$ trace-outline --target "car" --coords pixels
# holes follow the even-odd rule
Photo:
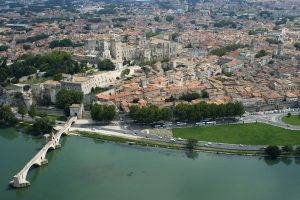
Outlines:
[[[185,122],[177,122],[178,127],[179,126],[184,126],[188,124]]]
[[[171,142],[175,142],[176,140],[173,138],[170,139]]]
[[[160,138],[158,139],[162,139],[164,137],[160,136],[157,136]]]
[[[197,126],[201,126],[205,125],[205,122],[196,122],[195,125]]]
[[[183,141],[183,139],[181,138],[177,138],[178,141]]]

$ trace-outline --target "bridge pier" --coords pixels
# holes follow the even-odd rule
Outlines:
[[[12,181],[9,182],[9,185],[15,188],[21,188],[25,187],[30,186],[30,182],[26,180],[27,174],[31,167],[34,166],[39,166],[44,165],[48,163],[48,160],[45,158],[47,153],[49,149],[54,149],[61,148],[61,144],[59,142],[60,138],[62,134],[67,134],[72,123],[77,120],[77,117],[73,117],[68,120],[68,121],[60,131],[56,134],[52,134],[51,138],[50,139],[42,149],[29,161],[19,173],[14,176]]]
[[[12,181],[8,184],[11,184],[9,185],[15,188],[22,188],[30,186],[30,182],[26,180],[24,180],[17,176],[14,176]]]

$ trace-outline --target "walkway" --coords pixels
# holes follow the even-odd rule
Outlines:
[[[49,160],[45,159],[48,150],[53,149],[60,148],[61,146],[59,143],[60,139],[63,134],[68,134],[69,130],[72,125],[77,119],[77,117],[71,117],[59,131],[59,132],[55,134],[53,133],[51,137],[51,140],[47,142],[45,146],[29,161],[19,173],[14,176],[12,182],[11,180],[10,185],[17,188],[29,186],[30,182],[26,180],[27,174],[31,167],[36,166],[40,166],[48,163],[48,161]]]

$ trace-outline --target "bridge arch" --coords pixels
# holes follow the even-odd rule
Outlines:
[[[44,164],[48,163],[48,161],[46,157],[47,152],[55,149],[60,147],[60,146],[59,142],[62,135],[67,135],[71,125],[77,120],[77,116],[70,118],[57,134],[52,134],[51,139],[51,140],[47,142],[43,148],[29,161],[19,173],[14,176],[12,181],[9,183],[14,187],[25,187],[30,185],[30,183],[26,180],[29,170],[36,166],[40,166]]]

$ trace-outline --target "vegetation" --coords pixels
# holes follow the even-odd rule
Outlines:
[[[120,17],[116,18],[114,18],[113,17],[112,22],[124,22],[128,21],[128,18],[124,17]]]
[[[10,47],[6,45],[1,45],[0,48],[0,53],[1,51],[5,51]]]
[[[18,106],[18,112],[22,117],[23,119],[24,117],[27,113],[28,112],[26,107],[24,103],[19,103]]]
[[[80,64],[73,60],[70,54],[62,51],[53,51],[50,53],[45,53],[47,54],[32,56],[34,55],[24,55],[19,58],[11,65],[7,66],[6,62],[6,58],[2,58],[0,61],[0,82],[5,82],[8,78],[12,77],[18,79],[23,76],[31,75],[35,73],[39,70],[47,73],[48,76],[52,76],[59,73],[65,73],[72,74],[80,72],[85,70],[86,65]]]
[[[296,50],[300,51],[300,42],[296,43],[295,42],[294,46],[296,49]]]
[[[269,146],[265,149],[265,153],[271,158],[274,159],[280,156],[281,152],[281,151],[278,146]]]
[[[106,106],[97,104],[93,104],[91,107],[91,115],[93,120],[98,121],[111,121],[115,118],[116,114],[116,110],[114,105],[110,105]]]
[[[231,21],[227,20],[223,20],[216,22],[214,25],[214,26],[219,28],[223,27],[227,26],[225,27],[236,28],[237,26],[237,24]]]
[[[63,79],[63,77],[62,73],[58,73],[53,76],[53,80],[58,81],[59,81]]]
[[[232,44],[230,45],[229,45],[222,47],[214,49],[210,52],[211,54],[216,55],[220,57],[223,56],[228,53],[232,51],[234,51],[240,48],[242,48],[246,47],[246,45],[236,44]]]
[[[49,48],[51,48],[52,49],[58,47],[79,47],[84,45],[82,44],[77,44],[73,43],[70,39],[65,39],[61,40],[55,40],[51,42],[50,41]]]
[[[295,145],[300,144],[300,135],[298,131],[289,130],[261,123],[251,123],[249,124],[241,124],[221,125],[200,127],[182,128],[176,128],[172,130],[174,137],[179,137],[187,139],[195,139],[200,141],[217,142],[234,144],[257,145]]]
[[[87,21],[91,23],[98,23],[102,22],[101,18],[97,17],[92,17],[94,18],[89,18]]]
[[[57,121],[67,121],[68,120],[66,116],[60,115],[49,115],[47,116],[50,120]]]
[[[35,118],[35,117],[37,114],[35,108],[36,107],[32,104],[29,109],[28,112],[28,113],[31,118]]]
[[[121,78],[125,78],[130,72],[130,69],[125,69],[123,70],[122,70],[121,74]]]
[[[66,115],[69,115],[69,106],[73,104],[78,104],[82,103],[83,99],[83,93],[79,91],[73,90],[69,90],[63,89],[59,91],[56,96],[56,106],[59,108],[64,109]]]
[[[287,124],[298,126],[300,126],[300,116],[298,115],[293,115],[289,116],[284,116],[282,119],[282,121],[286,123]]]
[[[172,120],[173,116],[173,113],[171,109],[167,108],[163,108],[161,109],[154,105],[149,105],[151,106],[145,107],[132,106],[131,105],[129,114],[132,119],[139,123],[151,123],[161,121],[168,121]]]
[[[99,94],[100,93],[109,90],[106,88],[96,87],[91,89],[91,94]]]
[[[239,116],[243,115],[245,111],[243,105],[239,102],[216,105],[217,104],[208,104],[205,102],[200,102],[200,103],[192,105],[182,104],[177,105],[175,108],[174,112],[177,119],[182,121],[184,120],[193,121],[197,121],[210,118],[228,117],[232,117]]]
[[[148,65],[153,67],[157,61],[155,60],[150,60],[148,61],[144,61],[140,63],[140,66],[144,66]]]
[[[201,97],[200,94],[193,92],[195,93],[187,93],[183,94],[178,98],[181,100],[187,101],[190,102],[196,99],[199,99]]]
[[[268,55],[268,53],[264,50],[260,50],[255,56],[255,58],[260,58]]]
[[[12,111],[10,106],[8,106],[0,105],[0,125],[12,125],[16,123],[17,123],[17,119]]]
[[[174,19],[174,17],[170,15],[167,15],[166,18],[167,23],[168,22],[172,22]]]
[[[202,90],[201,93],[201,97],[204,98],[209,98],[209,94],[206,90]]]
[[[47,117],[41,117],[43,118],[38,118],[36,119],[34,124],[33,125],[33,133],[36,135],[46,134],[50,134],[52,131],[55,124],[55,122]]]
[[[266,41],[270,44],[282,44],[282,41],[276,40],[271,38],[267,38]]]
[[[147,32],[146,33],[146,38],[150,38],[155,36],[159,34],[160,33],[155,33],[151,31]]]
[[[113,62],[109,59],[103,59],[105,60],[100,60],[98,63],[98,68],[100,71],[111,70],[115,70],[116,67]]]
[[[24,43],[23,48],[26,52],[27,50],[31,49],[31,46],[26,44],[25,45]]]
[[[160,21],[160,17],[159,16],[155,16],[154,19],[157,23],[158,22]]]
[[[16,42],[17,44],[22,43],[31,43],[41,40],[45,39],[49,37],[47,34],[40,34],[35,36],[29,37],[28,37],[25,39],[16,39]]]
[[[253,30],[249,30],[248,34],[251,35],[255,35],[259,33],[269,32],[268,31],[268,29],[266,28],[260,28]]]

